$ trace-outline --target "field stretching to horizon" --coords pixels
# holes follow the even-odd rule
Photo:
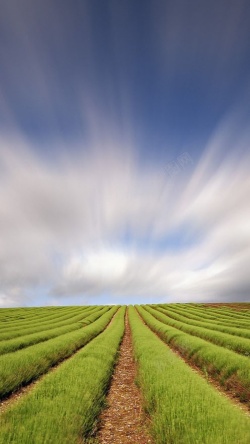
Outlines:
[[[0,444],[78,444],[82,443],[187,444],[250,444],[250,303],[210,304],[163,304],[124,306],[77,306],[22,308],[0,308]]]

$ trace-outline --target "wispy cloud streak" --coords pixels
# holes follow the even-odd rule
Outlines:
[[[0,265],[0,278],[3,303],[7,305],[15,300],[18,305],[22,294],[24,303],[27,290],[44,285],[50,288],[51,297],[82,295],[96,301],[96,297],[104,293],[116,296],[142,295],[164,301],[245,300],[249,298],[250,280],[248,269],[250,258],[249,204],[250,182],[249,176],[250,158],[245,146],[247,139],[243,131],[237,142],[242,145],[241,155],[224,154],[218,163],[217,149],[227,143],[231,120],[226,131],[225,122],[212,138],[199,162],[174,177],[167,176],[165,165],[141,165],[137,158],[135,149],[124,149],[123,143],[104,149],[101,144],[70,157],[61,154],[57,159],[50,160],[33,153],[27,143],[8,138],[1,140],[0,221],[1,232]]]
[[[134,1],[106,2],[85,1],[77,2],[14,0],[3,5],[0,20],[0,48],[1,58],[0,81],[0,306],[36,303],[44,290],[47,303],[78,300],[98,302],[102,295],[108,295],[116,301],[125,301],[127,297],[159,301],[247,300],[250,293],[249,265],[250,261],[249,202],[250,187],[249,124],[249,23],[250,9],[248,0],[231,1],[213,0],[206,4],[198,0],[173,2],[146,1],[143,9]],[[186,150],[192,162],[182,165],[174,175],[172,167]]]

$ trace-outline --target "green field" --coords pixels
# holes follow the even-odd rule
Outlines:
[[[125,329],[125,316],[128,316],[133,346],[132,350],[137,370],[136,382],[143,398],[142,407],[149,418],[149,432],[154,444],[250,444],[250,303],[238,304],[169,304],[125,306],[82,306],[0,309],[0,444],[50,444],[99,443],[96,432],[101,411],[105,408],[107,394],[115,365],[119,357],[119,349]]]

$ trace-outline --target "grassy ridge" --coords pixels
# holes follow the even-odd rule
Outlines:
[[[231,327],[227,326],[219,325],[219,322],[215,323],[212,323],[205,321],[195,319],[191,319],[183,313],[179,313],[178,310],[173,310],[170,308],[162,308],[155,305],[150,305],[151,308],[155,308],[162,313],[168,316],[185,324],[192,325],[212,330],[218,331],[232,335],[250,339],[250,329],[243,329]]]
[[[34,332],[38,331],[44,330],[52,324],[58,326],[64,325],[65,321],[71,320],[69,319],[75,319],[78,315],[78,320],[84,314],[91,313],[95,310],[102,308],[103,307],[96,307],[93,309],[88,309],[82,308],[81,310],[71,311],[71,310],[63,314],[54,313],[53,316],[51,316],[41,320],[42,319],[30,320],[29,322],[25,321],[25,324],[14,325],[14,323],[1,329],[0,334],[0,340],[4,340],[13,338],[20,335],[29,334],[28,331]]]
[[[51,306],[48,306],[44,307],[32,307],[10,308],[1,308],[0,313],[0,319],[1,323],[2,321],[7,323],[9,322],[22,320],[31,318],[35,316],[48,315],[52,312],[52,313],[57,311],[58,313],[67,310],[75,308],[74,306],[57,306],[59,307]]]
[[[26,326],[33,325],[45,322],[45,323],[49,322],[49,321],[57,318],[60,319],[66,318],[68,316],[72,313],[79,313],[86,309],[85,307],[69,307],[69,309],[67,310],[61,311],[57,311],[55,308],[52,313],[51,311],[49,314],[44,313],[40,313],[32,316],[28,318],[26,317],[22,319],[12,319],[11,321],[7,322],[4,325],[1,320],[0,331],[5,331],[12,330],[16,328],[21,328]]]
[[[166,311],[163,314],[160,312],[161,308],[158,309],[152,308],[146,305],[143,307],[159,320],[164,323],[176,328],[189,334],[199,337],[215,344],[226,348],[233,351],[241,354],[245,356],[250,356],[250,342],[247,338],[235,337],[226,333],[222,333],[193,325],[184,324],[184,323],[173,319],[167,316]]]
[[[231,404],[202,378],[194,372],[153,334],[142,322],[134,308],[129,307],[129,316],[132,333],[135,356],[139,366],[138,380],[145,400],[146,408],[150,415],[152,424],[152,431],[156,444],[248,444],[250,440],[250,420],[238,408]],[[144,311],[146,317],[151,316]]]
[[[195,313],[186,306],[185,308],[177,307],[171,307],[173,306],[168,307],[165,305],[159,305],[160,308],[164,308],[173,313],[184,316],[186,320],[203,322],[210,325],[212,330],[220,327],[221,331],[229,332],[230,328],[230,334],[233,334],[245,337],[249,337],[250,333],[250,322],[243,327],[238,324],[235,324],[229,321],[226,323],[218,319],[206,319],[203,313],[197,314],[193,314]]]
[[[4,355],[0,357],[0,399],[11,392],[28,383],[47,371],[52,366],[70,356],[80,348],[104,330],[105,327],[112,318],[118,307],[116,306],[109,309],[109,311],[83,329],[71,332],[49,340],[44,343],[36,344],[25,349]],[[91,316],[96,316],[92,314]]]
[[[204,309],[212,313],[218,314],[222,314],[226,316],[245,319],[250,318],[250,302],[246,303],[232,303],[234,304],[227,303],[223,305],[217,304],[213,305],[209,304],[194,304],[195,306],[196,307]],[[237,309],[236,310],[230,305],[234,305]],[[242,307],[243,306],[246,308],[242,309]]]
[[[80,321],[85,317],[105,307],[101,307],[97,307],[90,309],[83,310],[76,314],[71,314],[66,316],[64,315],[63,319],[53,318],[48,321],[34,324],[30,323],[28,327],[22,328],[11,329],[0,334],[0,342],[13,339],[22,336],[36,333],[44,331],[50,329],[53,324],[53,328],[58,328],[67,324]]]
[[[141,306],[136,306],[138,311],[149,327],[161,337],[163,341],[171,345],[192,363],[196,365],[203,371],[205,375],[209,374],[220,383],[223,388],[228,389],[233,388],[235,395],[243,402],[249,401],[250,397],[250,363],[249,359],[224,348],[208,342],[200,338],[190,335],[163,323],[158,320],[151,314]]]
[[[0,355],[16,351],[38,343],[47,341],[48,340],[78,329],[79,329],[93,321],[109,310],[109,307],[104,307],[90,314],[88,313],[90,312],[82,313],[79,318],[79,314],[77,317],[78,322],[73,322],[72,323],[73,319],[67,320],[62,327],[58,328],[51,328],[38,333],[34,333],[9,340],[0,342]],[[50,328],[51,326],[54,324],[50,324]]]
[[[124,329],[125,306],[121,308],[108,306],[90,307],[48,307],[36,309],[12,309],[4,315],[0,312],[1,325],[0,338],[13,334],[13,339],[0,341],[0,352],[8,350],[8,354],[0,356],[0,399],[40,376],[45,374],[31,390],[7,408],[0,418],[0,444],[61,444],[98,443],[91,435],[99,413],[105,402],[105,394]],[[152,418],[152,431],[156,444],[248,444],[250,440],[250,419],[243,415],[239,408],[234,406],[203,378],[192,371],[189,366],[174,354],[141,320],[136,310],[130,306],[129,315],[133,336],[134,349],[139,368],[138,380],[142,390],[146,407]],[[238,327],[243,324],[249,326],[249,316],[247,312],[240,317],[232,310],[224,315],[224,309],[212,309],[191,304],[164,304],[152,306],[135,306],[147,325],[165,342],[178,351],[190,362],[200,367],[206,376],[210,375],[225,388],[232,389],[242,401],[250,401],[250,359],[233,351],[204,338],[207,333],[218,340],[231,338],[232,343],[250,346],[250,341],[238,332],[249,333]],[[62,362],[53,372],[48,372],[52,365]],[[14,315],[14,310],[18,310],[18,321]],[[111,319],[111,324],[106,328]]]
[[[79,353],[63,364],[54,372],[45,376],[33,390],[1,416],[0,423],[0,444],[6,444],[60,444],[76,444],[85,440],[93,429],[100,411],[105,401],[105,394],[112,372],[118,349],[124,330],[124,321],[125,307],[122,306],[107,329],[83,348]],[[16,424],[21,425],[16,428]]]
[[[249,314],[242,316],[237,311],[233,310],[227,312],[224,308],[209,308],[205,307],[202,305],[189,304],[185,304],[185,306],[181,304],[172,304],[177,307],[181,306],[186,309],[192,311],[193,313],[200,314],[202,317],[207,318],[213,319],[218,322],[218,321],[222,322],[233,323],[248,325],[249,328]],[[163,305],[167,306],[167,304]]]

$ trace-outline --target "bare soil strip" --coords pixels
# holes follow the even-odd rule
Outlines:
[[[182,355],[178,348],[171,344],[171,345],[164,342],[162,338],[156,333],[152,330],[150,328],[145,322],[138,311],[137,312],[145,326],[153,333],[157,336],[160,341],[167,347],[171,349],[173,353],[174,353],[181,359],[195,372],[208,382],[223,396],[227,397],[228,401],[234,404],[240,409],[248,416],[250,416],[250,406],[246,403],[240,401],[238,397],[236,397],[233,387],[230,389],[225,389],[213,378],[209,374],[205,375],[201,369],[196,365],[188,360],[185,356]]]
[[[139,390],[135,383],[136,373],[136,365],[133,358],[132,338],[127,314],[126,312],[125,329],[125,333],[121,344],[119,358],[112,378],[107,400],[108,407],[102,413],[100,419],[100,426],[97,435],[98,443],[103,444],[126,444],[130,443],[137,444],[143,444],[154,443],[148,431],[149,420],[143,410],[143,401]]]

